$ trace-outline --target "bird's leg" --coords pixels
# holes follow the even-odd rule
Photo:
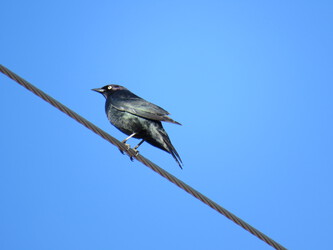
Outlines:
[[[139,144],[134,147],[133,150],[136,151],[136,155],[140,154],[138,153],[140,152],[136,149],[146,140],[142,139]]]
[[[135,133],[132,134],[122,141],[122,143],[124,143],[127,147],[128,150],[130,147],[130,145],[125,143],[128,141],[126,140],[128,140],[137,134]]]
[[[130,145],[126,143],[127,141],[128,140],[137,134],[135,133],[132,134],[123,140],[122,143],[124,143],[127,148],[128,151],[130,149]],[[130,156],[131,161],[133,161],[133,157]],[[123,151],[120,150],[121,153],[124,154]]]

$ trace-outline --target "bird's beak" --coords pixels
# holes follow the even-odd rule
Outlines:
[[[101,88],[94,88],[96,89],[92,89],[90,90],[95,91],[99,93],[103,93],[105,90]]]

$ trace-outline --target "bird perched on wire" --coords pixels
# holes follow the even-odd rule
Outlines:
[[[101,88],[96,88],[92,90],[102,94],[106,98],[105,109],[106,114],[109,120],[114,126],[127,135],[129,136],[122,141],[129,149],[129,145],[125,143],[132,137],[142,139],[138,145],[133,148],[135,150],[145,141],[152,145],[165,151],[171,154],[181,168],[182,168],[182,160],[172,144],[168,135],[164,129],[161,122],[163,121],[181,125],[181,124],[170,118],[168,112],[160,107],[145,100],[134,94],[124,87],[119,85],[115,85],[107,85]]]

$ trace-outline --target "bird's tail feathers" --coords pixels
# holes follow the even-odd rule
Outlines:
[[[168,116],[164,116],[164,120],[163,121],[172,123],[180,125],[182,125],[182,124],[172,119]]]
[[[178,164],[181,169],[183,169],[183,164],[181,159],[178,153],[172,144],[169,138],[167,137],[163,137],[164,141],[168,148],[169,153],[171,154]]]

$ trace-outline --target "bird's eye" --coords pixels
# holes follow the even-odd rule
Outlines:
[[[108,90],[111,90],[112,88],[112,86],[108,86]]]

